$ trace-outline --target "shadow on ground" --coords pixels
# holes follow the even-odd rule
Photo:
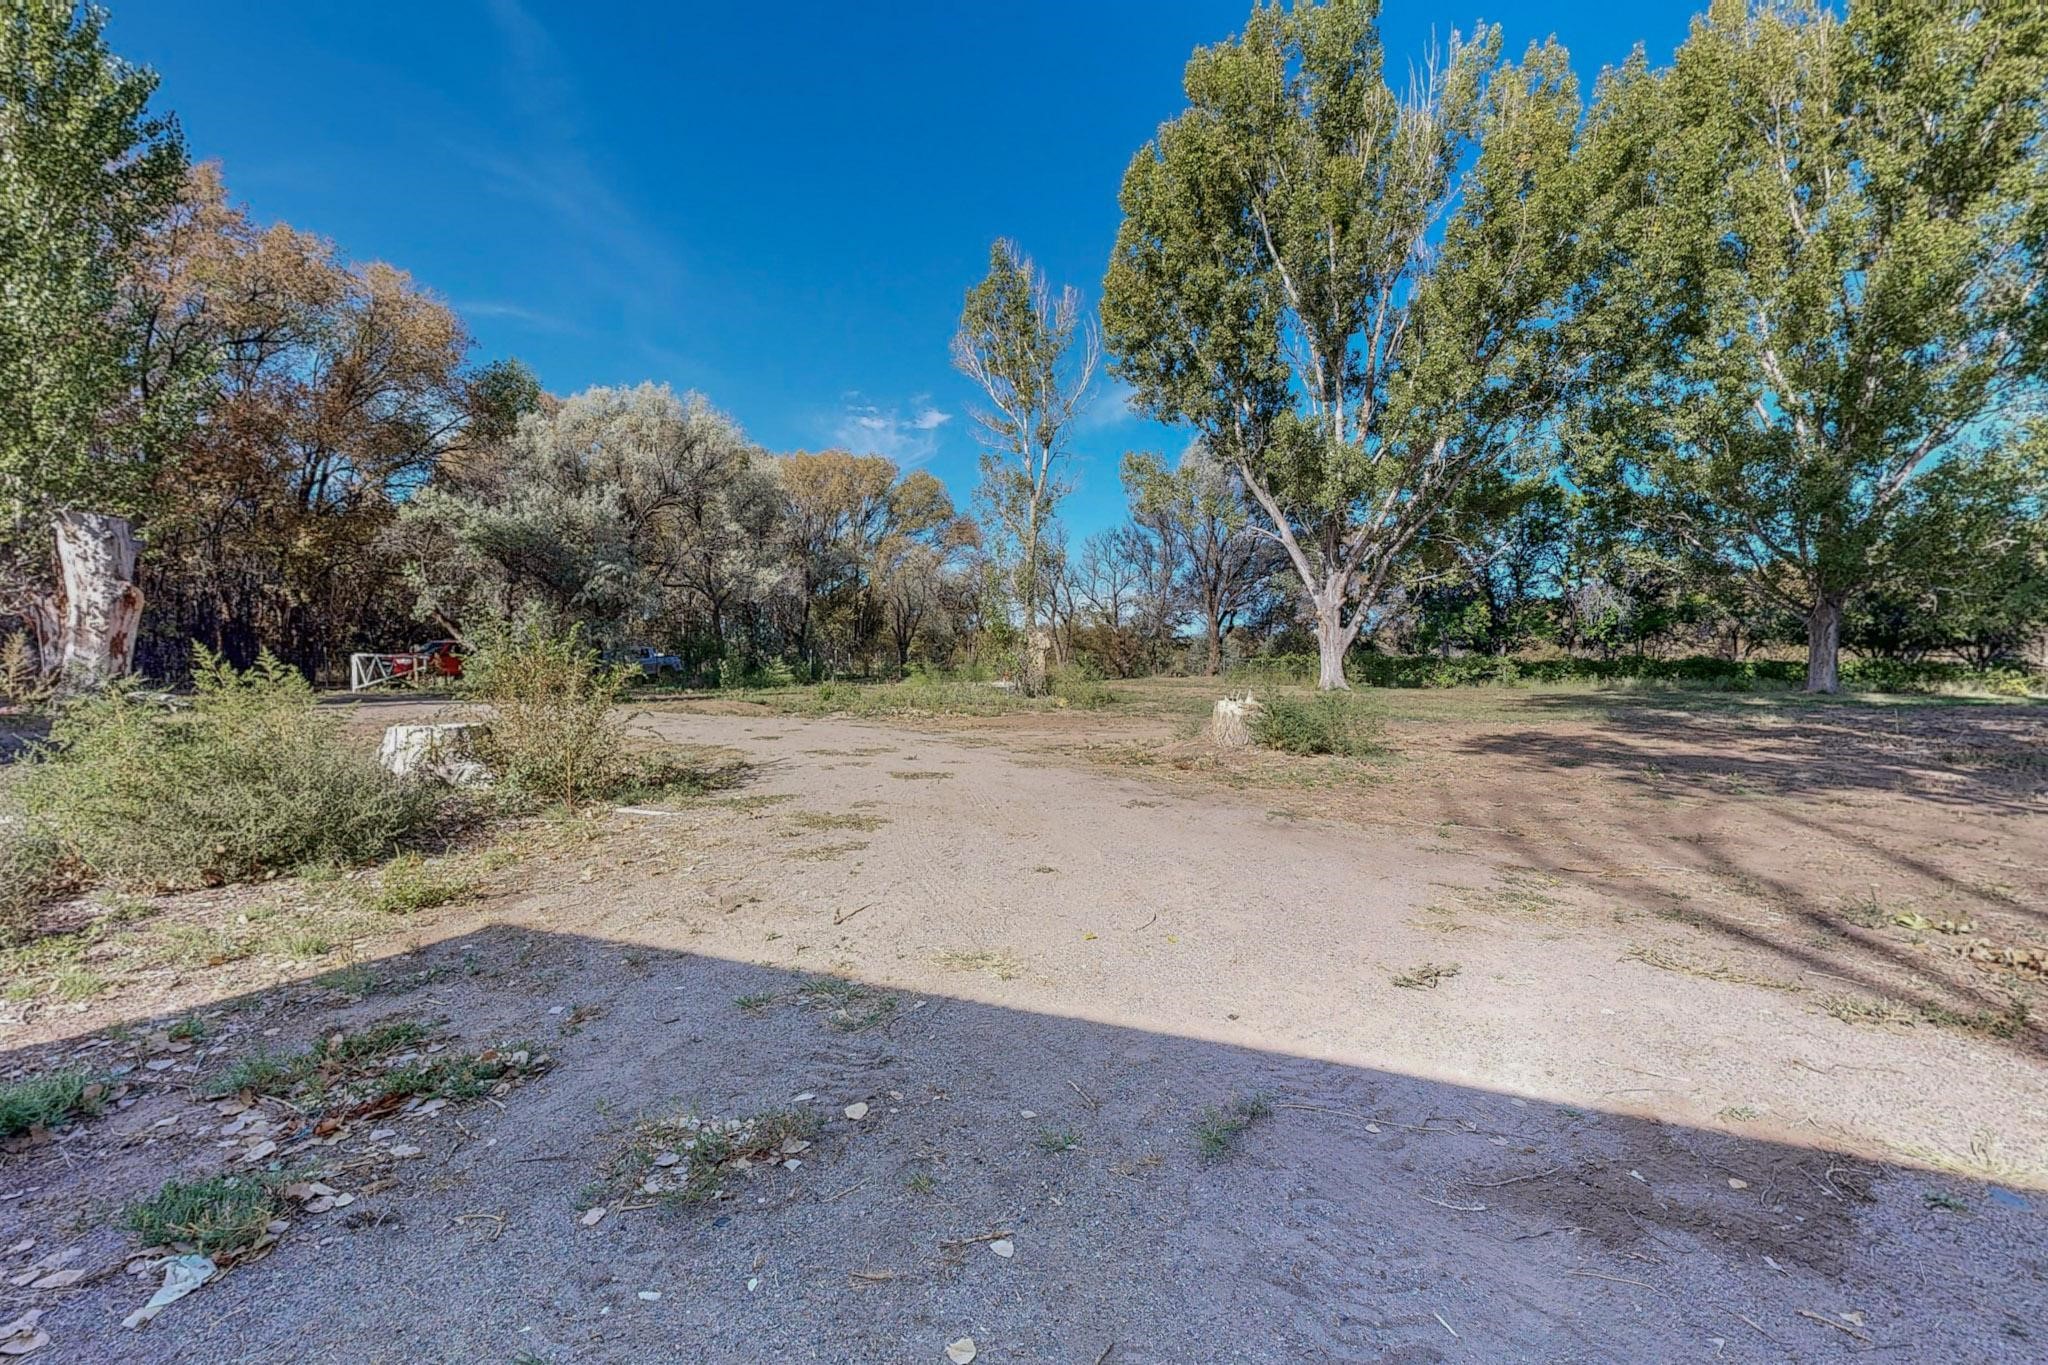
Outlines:
[[[1927,1359],[2036,1359],[2048,1295],[2048,1235],[2033,1196],[1954,1176],[1874,1166],[1747,1123],[1700,1129],[1117,1024],[1109,999],[1095,1020],[1008,1008],[1000,979],[949,997],[858,981],[820,997],[810,976],[609,940],[499,926],[360,966],[346,984],[301,979],[205,1009],[208,1042],[186,1053],[151,1042],[168,1020],[0,1057],[0,1074],[83,1056],[99,1069],[132,1065],[133,1103],[27,1153],[0,1157],[0,1247],[34,1238],[6,1267],[76,1244],[87,1276],[68,1289],[0,1288],[0,1320],[41,1307],[52,1361],[576,1361],[943,1360],[945,1343],[972,1335],[984,1361],[1137,1362],[1355,1360],[1832,1359],[1884,1348]],[[270,1159],[321,1168],[344,1191],[382,1174],[397,1183],[332,1214],[297,1217],[271,1255],[233,1270],[137,1332],[116,1325],[153,1287],[121,1270],[134,1249],[115,1211],[171,1174],[212,1174],[239,1154],[201,1084],[237,1058],[393,1018],[431,1021],[468,1047],[522,1040],[551,1054],[554,1069],[506,1096],[411,1119]],[[752,1167],[707,1206],[663,1207],[608,1173],[636,1118],[683,1108],[724,1118],[795,1106],[825,1120],[799,1167]],[[1207,1157],[1195,1138],[1205,1113],[1258,1096],[1269,1111]],[[318,1104],[275,1116],[313,1135]]]

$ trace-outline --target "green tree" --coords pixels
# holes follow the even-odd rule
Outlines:
[[[979,497],[1013,559],[1012,591],[1023,612],[1028,650],[1037,631],[1048,523],[1067,488],[1061,471],[1069,455],[1073,420],[1085,405],[1099,357],[1097,332],[1071,285],[1054,296],[1041,271],[1011,242],[1001,239],[992,246],[988,276],[968,292],[952,350],[955,366],[982,389],[990,406],[974,414],[984,448]],[[1024,670],[1026,687],[1038,684],[1035,667]]]
[[[2026,646],[2048,629],[2048,437],[2048,427],[2025,437],[1944,461],[1913,482],[1890,532],[1891,545],[1881,572],[1850,617],[1850,643],[1891,657],[1911,658],[1946,650],[1979,669],[2023,656]]]
[[[1202,618],[1206,648],[1206,673],[1221,674],[1223,640],[1236,618],[1260,595],[1264,581],[1278,565],[1249,526],[1241,480],[1198,442],[1170,469],[1158,454],[1132,451],[1123,458],[1122,475],[1134,516],[1154,528],[1158,536],[1174,548],[1183,596]]]
[[[1122,182],[1123,221],[1105,283],[1104,326],[1116,369],[1152,416],[1187,425],[1238,472],[1264,519],[1260,529],[1284,548],[1316,625],[1322,688],[1344,688],[1343,658],[1407,553],[1474,471],[1502,463],[1515,442],[1554,409],[1564,378],[1554,322],[1574,264],[1577,192],[1572,158],[1580,103],[1565,53],[1554,44],[1531,48],[1521,65],[1498,66],[1498,30],[1481,27],[1400,95],[1386,82],[1375,0],[1256,8],[1241,38],[1196,51],[1185,73],[1189,107],[1136,155]]]
[[[136,546],[123,515],[132,512],[164,447],[157,426],[176,421],[180,404],[142,401],[143,319],[122,291],[135,247],[177,202],[187,159],[175,121],[148,110],[158,79],[112,56],[104,40],[105,11],[66,0],[7,0],[0,4],[0,281],[0,510],[17,534],[54,522],[64,576],[64,617],[58,620],[52,603],[37,613],[69,673],[86,682],[127,668],[142,601],[131,580]]]
[[[1893,522],[1915,477],[1985,440],[2036,395],[2048,358],[2048,9],[2033,0],[1861,0],[1842,17],[1807,0],[1756,6],[1717,0],[1663,71],[1636,60],[1604,81],[1585,142],[1589,179],[1607,188],[1597,212],[1599,259],[1582,326],[1591,352],[1585,477],[1627,505],[1631,521],[1699,557],[1740,573],[1806,621],[1808,691],[1836,691],[1843,608],[1882,575]]]

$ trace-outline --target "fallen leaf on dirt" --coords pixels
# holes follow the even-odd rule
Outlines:
[[[1013,1242],[1009,1239],[998,1239],[988,1244],[990,1251],[997,1256],[1007,1259],[1013,1256],[1015,1248]]]
[[[87,1272],[83,1269],[67,1269],[48,1273],[33,1281],[28,1287],[34,1289],[53,1289],[66,1287],[80,1281]]]
[[[399,1145],[388,1148],[388,1155],[395,1159],[406,1159],[420,1155],[421,1150],[418,1146],[406,1145]]]
[[[681,1159],[678,1153],[670,1151],[658,1154],[653,1160],[653,1164],[657,1167],[664,1168],[672,1167],[678,1164]]]
[[[603,1205],[589,1209],[580,1217],[580,1225],[587,1227],[594,1226],[605,1217],[607,1210]]]
[[[857,1102],[847,1106],[844,1111],[845,1117],[851,1120],[858,1121],[865,1118],[869,1111],[869,1106],[864,1102]]]
[[[169,1257],[162,1263],[165,1272],[163,1284],[146,1303],[123,1319],[122,1326],[132,1329],[150,1321],[165,1307],[202,1286],[216,1273],[216,1264],[205,1255],[190,1254]]]
[[[24,1356],[49,1343],[48,1333],[37,1326],[43,1311],[36,1308],[5,1324],[0,1324],[0,1355],[13,1356]]]
[[[246,1163],[254,1163],[260,1161],[276,1152],[278,1144],[274,1140],[264,1139],[244,1151],[239,1159]]]
[[[1729,1178],[1727,1183],[1730,1189],[1735,1190],[1747,1189],[1749,1186],[1747,1181],[1737,1178]]]
[[[972,1337],[963,1337],[949,1344],[945,1347],[948,1358],[956,1365],[969,1365],[977,1357],[977,1347]]]

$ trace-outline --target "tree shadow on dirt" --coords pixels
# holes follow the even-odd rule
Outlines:
[[[2041,814],[2048,787],[2048,707],[2008,704],[1967,707],[1950,704],[1872,706],[1853,703],[1786,705],[1782,701],[1724,700],[1696,694],[1560,693],[1533,694],[1522,703],[1533,714],[1547,719],[1572,718],[1600,725],[1604,731],[1592,735],[1544,729],[1494,731],[1464,740],[1462,750],[1559,769],[1595,769],[1631,784],[1697,788],[1705,792],[1801,795],[1881,791],[2010,815]]]
[[[1929,1358],[2025,1359],[2038,1343],[2048,1231],[2025,1207],[2041,1198],[1973,1179],[1880,1167],[1752,1114],[1723,1129],[1695,1127],[1134,1026],[1007,1007],[1001,980],[948,996],[802,974],[617,941],[502,925],[198,1008],[179,1048],[168,1017],[0,1056],[0,1074],[81,1063],[130,1087],[121,1107],[0,1162],[0,1247],[34,1239],[4,1270],[75,1245],[84,1277],[60,1289],[0,1288],[0,1320],[40,1307],[56,1360],[936,1360],[955,1338],[974,1336],[984,1359],[1124,1362],[1621,1358],[1831,1359],[1891,1347]],[[451,1051],[515,1043],[550,1056],[552,1069],[503,1096],[329,1127],[318,1094],[267,1106],[283,1137],[255,1162],[204,1091],[233,1062],[396,1019],[424,1022]],[[256,1168],[309,1170],[358,1197],[347,1212],[294,1215],[274,1251],[178,1303],[140,1333],[115,1326],[155,1283],[121,1271],[134,1249],[114,1211],[171,1176]],[[614,1163],[640,1118],[682,1110],[728,1118],[799,1108],[822,1123],[807,1149],[722,1173],[723,1196],[696,1206],[663,1206]]]

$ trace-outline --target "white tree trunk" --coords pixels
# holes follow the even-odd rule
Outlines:
[[[1330,585],[1315,602],[1317,613],[1316,631],[1319,654],[1318,690],[1350,690],[1350,685],[1344,673],[1344,659],[1357,634],[1357,619],[1348,626],[1343,622],[1344,593],[1342,582]]]
[[[58,607],[56,665],[63,686],[76,689],[99,687],[131,670],[144,597],[134,582],[138,548],[131,524],[124,518],[90,512],[64,511],[53,518],[60,587]]]

